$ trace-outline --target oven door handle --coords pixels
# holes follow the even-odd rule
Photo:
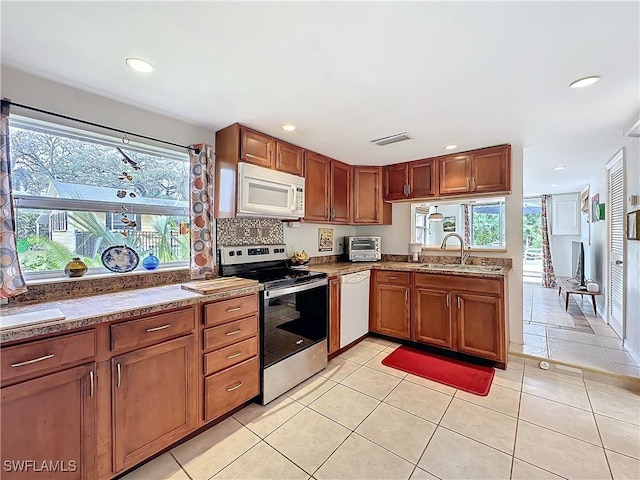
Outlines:
[[[276,298],[282,296],[300,292],[328,285],[328,281],[325,277],[324,279],[311,282],[307,283],[300,284],[290,287],[280,289],[268,290],[264,291],[264,296],[265,300]]]

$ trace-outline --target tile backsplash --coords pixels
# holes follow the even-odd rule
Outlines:
[[[232,219],[216,219],[217,245],[223,246],[236,245],[247,245],[262,244],[271,245],[284,243],[284,237],[282,221],[276,219],[260,218],[236,218]]]

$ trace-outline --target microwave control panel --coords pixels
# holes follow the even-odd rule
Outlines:
[[[299,212],[304,212],[304,192],[302,188],[298,187],[296,189],[296,210]]]

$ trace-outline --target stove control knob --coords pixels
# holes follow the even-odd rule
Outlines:
[[[229,256],[234,256],[235,254],[235,252],[234,251],[230,251],[229,254]]]
[[[242,251],[238,250],[237,252],[236,250],[236,255],[239,256],[241,256],[242,255]]]

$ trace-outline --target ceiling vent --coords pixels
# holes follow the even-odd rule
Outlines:
[[[399,142],[412,139],[405,131],[401,133],[396,134],[372,140],[370,141],[378,146],[385,146],[390,144]]]

